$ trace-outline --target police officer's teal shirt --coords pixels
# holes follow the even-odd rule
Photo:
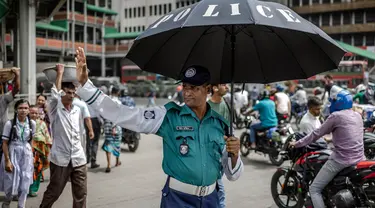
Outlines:
[[[262,127],[265,128],[277,126],[277,122],[278,122],[276,115],[275,103],[272,100],[268,99],[263,99],[253,107],[253,110],[258,111],[260,115],[260,119]]]
[[[228,128],[228,124],[226,120],[208,106],[206,114],[203,119],[199,120],[193,111],[187,105],[179,106],[173,102],[169,103],[164,106],[147,108],[130,108],[126,106],[115,103],[107,96],[95,87],[89,80],[85,85],[77,90],[77,94],[106,119],[110,120],[116,124],[128,129],[139,132],[157,134],[163,138],[163,169],[166,174],[182,182],[199,186],[204,186],[214,184],[221,176],[223,171],[229,180],[237,180],[243,171],[243,164],[239,156],[235,168],[232,168],[231,160],[228,157],[225,148],[224,136]]]

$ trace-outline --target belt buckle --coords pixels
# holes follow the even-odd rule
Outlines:
[[[201,187],[199,194],[199,196],[204,196],[206,192],[207,186],[202,186],[204,187]]]

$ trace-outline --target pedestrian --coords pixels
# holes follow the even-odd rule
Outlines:
[[[217,180],[221,178],[223,172],[230,181],[238,180],[243,171],[243,164],[239,154],[240,144],[238,139],[232,136],[228,137],[229,123],[221,116],[211,109],[210,105],[206,103],[207,96],[210,92],[210,72],[203,66],[192,66],[185,69],[181,75],[185,105],[179,106],[174,102],[170,102],[164,106],[145,108],[131,108],[117,103],[97,89],[88,78],[86,60],[83,49],[79,48],[76,56],[77,68],[77,77],[81,85],[77,92],[89,105],[98,110],[103,117],[127,129],[138,132],[156,134],[163,138],[163,169],[168,177],[162,192],[161,207],[196,207],[215,208],[220,206],[217,191]],[[228,153],[233,154],[228,158]]]
[[[116,158],[116,167],[121,165],[120,156],[121,149],[120,144],[122,136],[122,128],[119,126],[108,120],[104,120],[104,131],[105,141],[103,144],[102,149],[106,152],[107,166],[105,172],[108,173],[111,171],[111,152]],[[112,93],[111,97],[116,103],[121,104],[123,103],[118,99],[119,94],[119,90],[115,87],[113,87],[111,93]]]
[[[212,85],[212,89],[211,92],[212,96],[211,97],[208,101],[212,109],[222,116],[225,119],[229,122],[230,122],[230,110],[229,106],[223,98],[224,94],[225,96],[229,90],[227,84],[215,84],[217,85]],[[217,181],[218,187],[218,193],[220,208],[225,208],[226,205],[225,198],[226,200],[224,186],[222,179],[218,179]]]
[[[73,208],[86,208],[87,186],[87,178],[86,157],[81,142],[80,133],[82,130],[79,123],[81,113],[80,108],[72,104],[76,89],[72,82],[62,82],[64,70],[64,65],[57,63],[56,68],[57,73],[55,85],[51,88],[51,96],[47,106],[48,111],[51,122],[53,139],[53,143],[50,154],[50,182],[45,192],[41,203],[40,208],[50,208],[59,197],[69,179],[71,180],[73,200]]]
[[[32,148],[30,144],[35,132],[35,122],[28,117],[30,104],[27,100],[21,99],[16,102],[14,107],[15,111],[13,120],[7,121],[4,127],[2,134],[3,145],[2,146],[3,153],[0,171],[0,191],[5,192],[5,199],[2,205],[2,208],[9,208],[14,195],[18,197],[18,208],[24,208],[25,206],[28,192],[30,186],[33,182],[33,157]]]
[[[50,149],[52,145],[52,140],[50,135],[48,131],[48,128],[45,122],[39,118],[39,110],[38,106],[34,105],[30,107],[30,111],[29,116],[31,120],[35,121],[36,125],[34,136],[32,143],[33,154],[34,158],[34,166],[33,183],[30,187],[29,194],[30,197],[36,197],[38,192],[43,173],[44,170],[48,169],[49,165],[48,154],[49,156]]]
[[[88,108],[90,115],[91,123],[94,135],[94,137],[90,139],[90,134],[86,134],[86,150],[87,164],[91,163],[91,169],[94,169],[100,167],[100,166],[96,161],[99,143],[99,140],[101,132],[102,123],[103,123],[102,119],[96,109],[92,108],[89,104]],[[86,130],[87,132],[91,131],[87,128],[87,124],[86,126]]]
[[[152,107],[156,105],[155,102],[156,97],[155,93],[153,89],[150,89],[149,93],[148,94],[148,102],[147,107]]]
[[[87,104],[78,97],[77,94],[73,100],[73,105],[75,105],[80,108],[81,112],[80,121],[80,129],[82,129],[81,134],[81,143],[84,149],[88,148],[87,147],[86,143],[87,141],[87,137],[91,140],[94,138],[95,134],[92,126],[91,117]]]
[[[4,94],[0,95],[0,132],[3,132],[3,128],[5,124],[8,120],[8,106],[14,99],[15,95],[19,92],[20,86],[20,81],[19,70],[17,69],[12,69],[12,71],[15,75],[13,82],[14,83],[13,90]]]

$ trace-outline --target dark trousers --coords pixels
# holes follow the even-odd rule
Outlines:
[[[72,191],[73,199],[73,208],[86,208],[87,186],[87,171],[86,164],[78,167],[73,167],[71,163],[66,167],[58,166],[51,162],[50,165],[50,176],[51,174],[50,182],[44,194],[42,202],[39,208],[51,208],[54,203],[59,197],[63,191],[67,182],[70,177],[71,180]]]
[[[91,118],[92,126],[94,133],[94,137],[92,140],[89,138],[89,134],[87,128],[86,131],[86,138],[87,140],[86,145],[86,149],[87,163],[95,164],[98,150],[98,145],[101,132],[101,128],[100,123],[98,118]]]
[[[162,191],[161,208],[176,208],[180,207],[187,208],[218,208],[220,207],[218,195],[217,190],[216,190],[209,195],[208,196],[200,197],[180,192],[169,188],[169,176],[164,187]]]

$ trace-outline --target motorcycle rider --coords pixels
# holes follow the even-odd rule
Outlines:
[[[298,84],[297,87],[297,89],[294,95],[290,97],[290,99],[292,103],[292,112],[297,113],[298,113],[298,109],[304,109],[306,107],[307,103],[307,94],[305,90],[304,89],[302,84]]]
[[[373,99],[374,95],[373,85],[374,85],[373,83],[369,83],[367,87],[363,90],[364,89],[360,89],[360,91],[353,97],[353,101],[359,104],[372,104],[374,103]]]
[[[248,110],[245,114],[255,112],[253,111],[258,111],[260,115],[260,122],[256,123],[253,123],[250,127],[250,136],[251,148],[254,149],[256,148],[256,131],[262,130],[263,129],[267,129],[272,127],[276,127],[278,121],[276,116],[276,112],[275,103],[271,100],[269,98],[269,91],[265,90],[263,90],[263,91],[259,100],[260,100],[252,109]]]
[[[281,85],[277,85],[276,88],[277,92],[275,94],[276,113],[278,120],[284,115],[288,115],[289,117],[291,110],[291,104],[290,100],[288,96],[284,91],[284,89]]]
[[[308,134],[310,133],[321,126],[321,122],[319,119],[322,107],[322,102],[319,98],[315,97],[309,97],[307,105],[308,107],[308,112],[302,117],[299,128],[300,127],[299,131],[302,133]]]
[[[325,207],[321,192],[324,188],[339,172],[345,168],[356,164],[365,159],[364,155],[363,134],[363,123],[361,115],[352,110],[353,101],[351,94],[347,91],[342,89],[337,92],[331,88],[329,102],[330,100],[330,115],[320,128],[316,129],[308,135],[300,140],[291,142],[290,141],[289,146],[293,146],[299,148],[307,145],[317,140],[323,136],[332,132],[332,140],[334,147],[333,152],[330,156],[329,159],[323,166],[315,178],[309,189],[312,202],[314,207],[319,208]]]

